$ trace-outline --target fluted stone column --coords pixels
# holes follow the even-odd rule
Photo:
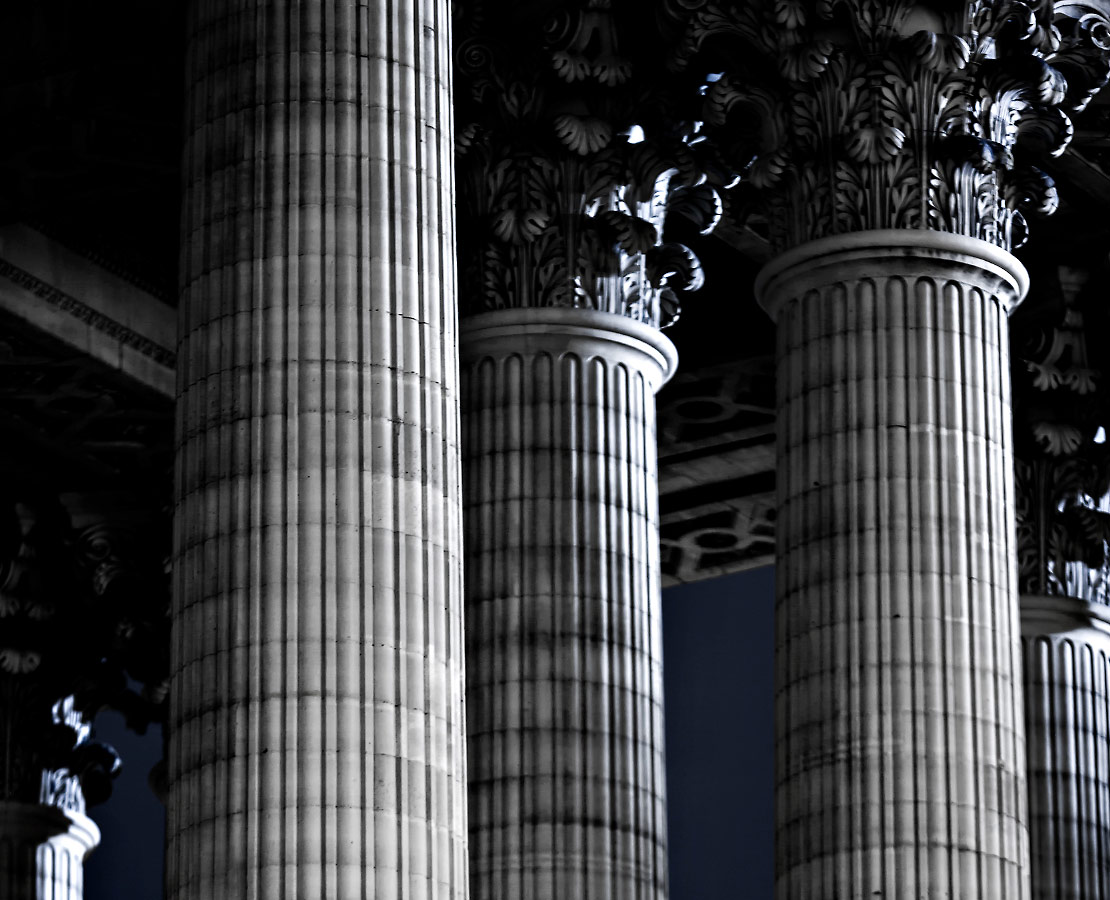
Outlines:
[[[765,269],[756,285],[762,302],[778,323],[778,494],[776,645],[778,898],[848,897],[1012,900],[1028,896],[1027,845],[1017,609],[1007,314],[1027,290],[1025,271],[1011,254],[972,237],[915,231],[875,231],[815,241],[786,252]]]
[[[1034,900],[1105,900],[1110,897],[1110,712],[1110,606],[1073,597],[1024,595],[1020,601],[1024,658],[1025,717],[1028,752],[1029,814]]]
[[[659,110],[691,112],[698,94],[666,72],[667,36],[651,31],[633,3],[521,3],[491,0],[480,17],[459,17],[456,26],[460,179],[463,385],[468,709],[472,891],[473,900],[666,900],[666,816],[663,752],[659,557],[654,395],[676,368],[675,349],[659,330],[676,320],[681,292],[697,290],[703,278],[699,260],[667,224],[679,218],[706,234],[721,216],[720,174]]]
[[[168,898],[465,898],[467,893],[462,631],[449,15],[446,0],[307,0],[301,3],[193,0],[188,25],[185,177],[169,771],[167,893]]]
[[[0,895],[7,900],[82,900],[84,892],[84,860],[100,844],[100,832],[94,822],[83,814],[74,810],[64,810],[55,806],[14,801],[0,801]]]
[[[584,310],[531,308],[472,315],[462,326],[465,488],[468,696],[473,896],[485,900],[588,900],[665,897],[666,873],[660,594],[654,394],[673,372],[678,358],[670,341],[654,328],[615,314]]]
[[[1007,316],[1026,291],[1026,272],[1010,253],[1057,204],[1055,185],[1038,164],[1065,151],[1078,114],[1105,81],[1107,50],[1105,14],[1090,4],[983,2],[949,5],[905,0],[830,3],[817,0],[684,3],[664,0],[663,14],[676,32],[674,69],[705,73],[703,135],[726,150],[760,204],[775,256],[756,282],[757,295],[778,324],[777,715],[777,900],[1025,900],[1030,892],[1019,630],[1011,401]]]
[[[1062,266],[1043,268],[1027,305],[1013,321],[1011,344],[1017,355],[1014,361],[1017,524],[1029,791],[1032,895],[1035,900],[1110,900],[1110,591],[1110,502],[1106,479],[1110,464],[1104,423],[1110,423],[1110,396],[1100,366],[1100,351],[1110,338],[1110,323],[1101,314],[1106,292],[1096,270]]]

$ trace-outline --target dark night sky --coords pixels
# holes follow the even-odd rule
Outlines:
[[[770,900],[772,893],[773,696],[772,689],[773,611],[773,569],[766,568],[705,582],[664,591],[664,638],[671,900]],[[97,737],[116,746],[125,761],[110,802],[91,811],[102,830],[103,842],[87,864],[85,900],[157,900],[161,897],[163,809],[146,785],[146,774],[161,755],[161,735],[155,731],[140,739],[125,732],[119,715],[108,713],[96,719]]]

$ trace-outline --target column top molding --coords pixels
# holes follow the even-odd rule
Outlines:
[[[0,832],[6,836],[19,834],[29,840],[41,843],[64,836],[77,844],[84,856],[100,845],[101,832],[93,820],[83,813],[46,804],[6,800],[0,800]]]
[[[761,270],[755,284],[756,298],[771,317],[776,320],[784,303],[830,284],[850,282],[871,277],[925,277],[944,282],[951,280],[974,284],[1001,300],[1009,313],[1024,298],[1029,286],[1029,276],[1021,262],[1009,252],[984,240],[960,235],[924,230],[884,229],[846,234],[816,240],[793,248],[774,259]]]
[[[1110,606],[1069,596],[1027,595],[1022,594],[1020,599],[1022,634],[1028,637],[1038,636],[1055,631],[1066,631],[1081,627],[1090,627],[1101,632],[1110,640]]]
[[[498,311],[472,316],[462,321],[460,328],[460,356],[465,363],[489,356],[499,357],[525,353],[574,354],[583,359],[598,357],[625,363],[631,370],[645,370],[657,390],[670,378],[678,366],[678,355],[673,343],[657,329],[620,315],[592,310],[551,308],[526,308]]]

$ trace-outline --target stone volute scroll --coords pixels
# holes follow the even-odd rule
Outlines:
[[[456,4],[456,84],[466,585],[471,890],[474,900],[664,898],[666,894],[666,812],[664,787],[659,536],[654,394],[674,372],[678,354],[660,329],[675,321],[681,296],[702,284],[701,263],[676,233],[711,230],[723,212],[722,191],[733,177],[716,150],[687,125],[698,101],[697,86],[665,71],[666,41],[645,4],[615,0],[565,0],[552,3],[469,2]]]

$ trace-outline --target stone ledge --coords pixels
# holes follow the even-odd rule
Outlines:
[[[170,398],[175,390],[176,313],[171,307],[126,280],[25,225],[16,224],[0,227],[0,309]]]

